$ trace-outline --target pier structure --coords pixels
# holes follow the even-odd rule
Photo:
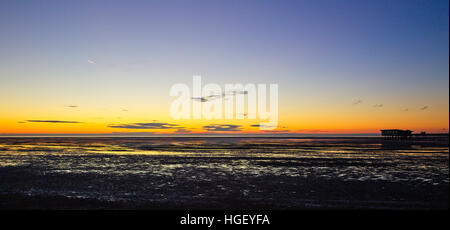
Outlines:
[[[412,131],[410,130],[392,129],[383,129],[385,130],[381,130],[381,135],[386,138],[384,139],[391,140],[406,140],[412,137]]]

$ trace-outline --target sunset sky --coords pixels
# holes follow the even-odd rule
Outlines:
[[[397,128],[431,132],[448,132],[449,122],[449,1],[381,1],[162,1],[1,1],[0,3],[0,134],[89,134],[149,132],[154,133],[262,133],[255,125],[261,120],[174,120],[170,114],[170,105],[175,98],[169,95],[170,87],[177,83],[192,85],[192,75],[201,75],[204,83],[215,83],[222,86],[227,83],[279,84],[279,124],[276,133],[377,133],[384,128]]]

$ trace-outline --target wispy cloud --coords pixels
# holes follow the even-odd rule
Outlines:
[[[97,63],[93,60],[89,59],[87,59],[87,62],[91,64],[95,64]]]
[[[71,121],[55,120],[28,120],[25,122],[29,122],[44,123],[80,123],[82,122],[75,121]]]
[[[183,128],[178,128],[177,130],[172,133],[179,134],[187,134],[192,132],[193,131]]]
[[[372,107],[379,108],[383,107],[383,104],[376,104]]]
[[[223,124],[213,124],[211,125],[203,126],[203,129],[207,131],[213,131],[211,132],[220,131],[241,131],[241,125],[237,125]]]
[[[421,110],[426,110],[430,107],[426,106],[424,106],[419,109]]]
[[[248,93],[248,91],[240,90],[235,90],[233,91],[229,91],[222,94],[222,96],[229,96],[239,94],[247,95]]]
[[[217,99],[221,97],[221,95],[209,95],[211,96],[199,97],[192,97],[192,100],[202,102],[206,102]]]
[[[407,108],[403,110],[406,112],[408,112],[410,110]]]
[[[213,100],[223,98],[230,96],[233,96],[239,94],[247,95],[248,93],[248,91],[228,91],[230,92],[221,93],[223,94],[212,95],[201,97],[192,97],[191,99],[195,101],[204,102],[212,101]],[[227,100],[228,100],[228,98],[224,99]]]
[[[131,136],[136,135],[152,135],[157,134],[159,133],[151,132],[113,132],[109,134],[105,134],[108,135],[122,135],[127,136],[127,135]]]
[[[76,105],[68,105],[67,107],[72,108],[76,108],[80,106]]]
[[[259,124],[254,124],[249,126],[254,127],[269,129],[273,129],[278,127],[276,126],[265,125]]]
[[[363,101],[361,100],[357,100],[357,101],[352,104],[354,105],[358,105],[363,103]]]
[[[133,129],[164,129],[183,128],[175,124],[165,123],[157,122],[153,122],[151,123],[135,123],[127,124],[111,125],[107,127],[114,128]]]

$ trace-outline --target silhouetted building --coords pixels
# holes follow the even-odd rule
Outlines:
[[[412,136],[412,131],[410,130],[391,129],[383,129],[385,130],[381,130],[381,135],[388,139],[406,139]]]

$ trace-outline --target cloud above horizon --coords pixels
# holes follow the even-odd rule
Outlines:
[[[241,125],[237,125],[223,124],[210,124],[212,125],[203,126],[203,130],[215,132],[216,131],[241,131]]]
[[[192,131],[185,128],[178,128],[177,130],[172,133],[177,134],[187,134],[192,132]]]
[[[231,91],[220,94],[216,94],[207,96],[199,97],[192,97],[191,99],[195,101],[202,102],[206,102],[211,101],[216,99],[225,98],[225,100],[226,100],[230,99],[226,97],[231,96],[236,96],[234,95],[240,94],[247,95],[248,93],[248,91],[239,91],[233,90],[235,91]]]
[[[355,105],[361,104],[364,102],[361,100],[358,100],[352,104]]]
[[[383,104],[376,104],[372,107],[379,108],[383,107]]]
[[[424,110],[428,109],[428,106],[424,106],[420,108],[420,110]]]
[[[106,135],[152,135],[157,134],[159,133],[151,132],[112,132],[109,134],[103,134]]]
[[[166,129],[183,128],[176,124],[165,123],[157,122],[152,122],[150,123],[135,123],[127,124],[111,125],[107,126],[110,128],[114,128],[133,129]]]
[[[264,125],[260,124],[254,124],[249,126],[251,127],[264,128],[269,129],[273,129],[279,127],[277,126]],[[281,127],[284,128],[286,127]]]
[[[35,123],[83,123],[81,122],[75,121],[71,121],[55,120],[26,120],[26,122]]]

